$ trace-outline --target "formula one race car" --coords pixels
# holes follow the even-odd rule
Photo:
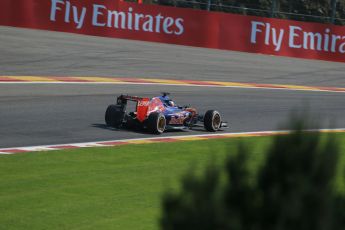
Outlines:
[[[149,98],[125,95],[120,95],[117,99],[117,104],[109,105],[105,114],[105,121],[108,126],[118,128],[122,127],[131,128],[136,128],[138,127],[146,129],[150,132],[156,134],[160,134],[167,130],[175,130],[190,129],[197,126],[201,123],[207,131],[214,132],[219,130],[223,127],[227,127],[227,123],[222,121],[220,113],[215,110],[208,110],[204,115],[200,115],[195,108],[192,108],[188,106],[178,106],[168,97],[169,93],[162,93],[162,96]],[[136,103],[134,112],[127,112],[127,105],[128,101],[133,101]]]

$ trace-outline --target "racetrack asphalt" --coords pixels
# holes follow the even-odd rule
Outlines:
[[[148,137],[153,135],[145,133],[130,131],[109,129],[104,126],[104,113],[108,104],[114,103],[117,95],[124,93],[149,97],[157,95],[162,91],[171,92],[175,101],[181,105],[193,105],[202,112],[212,108],[220,111],[224,120],[229,121],[230,127],[226,132],[249,131],[277,130],[278,125],[286,120],[292,108],[300,110],[307,105],[314,117],[320,118],[328,128],[327,121],[336,121],[336,127],[345,127],[345,107],[344,103],[345,93],[313,92],[303,92],[255,89],[213,88],[187,87],[144,85],[84,85],[80,84],[66,85],[62,84],[56,85],[0,85],[0,148],[38,145],[71,143]],[[188,131],[163,133],[164,136],[206,133],[203,129]]]
[[[211,80],[276,84],[285,84],[319,86],[345,87],[345,64],[332,62],[310,60],[255,54],[164,44],[80,35],[64,33],[4,27],[0,27],[0,75],[6,75],[81,76],[98,76],[131,77],[200,80]]]
[[[345,93],[289,91],[266,89],[243,89],[175,86],[139,85],[31,84],[0,84],[0,148],[110,140],[153,136],[146,133],[109,129],[104,126],[104,113],[107,105],[115,101],[115,97],[122,93],[140,96],[156,96],[162,91],[169,91],[179,105],[189,104],[198,108],[201,112],[210,109],[218,109],[222,114],[224,119],[229,122],[230,127],[226,132],[277,130],[279,124],[286,120],[292,109],[302,110],[307,106],[314,117],[319,118],[323,127],[329,127],[327,123],[332,123],[335,128],[345,128]],[[278,57],[171,45],[114,39],[41,31],[0,27],[0,75],[89,76],[141,77],[171,79],[212,80],[262,83],[345,87],[345,64]],[[166,136],[206,133],[201,129],[187,132],[170,132],[162,134]]]

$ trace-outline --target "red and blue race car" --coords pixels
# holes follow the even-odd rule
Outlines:
[[[138,127],[146,129],[150,132],[156,134],[160,134],[167,130],[178,130],[189,129],[196,127],[203,126],[207,131],[214,132],[219,130],[223,127],[227,127],[227,122],[222,121],[220,113],[215,110],[209,110],[203,115],[199,114],[196,109],[188,106],[177,106],[174,101],[169,98],[169,93],[162,93],[162,96],[150,98],[125,95],[120,95],[117,99],[116,104],[109,105],[105,114],[105,121],[108,126],[118,128],[124,127],[129,128],[136,128]],[[127,110],[128,101],[132,101],[136,103],[135,107],[135,111],[129,112]]]

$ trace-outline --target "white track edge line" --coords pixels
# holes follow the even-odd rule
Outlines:
[[[0,82],[0,86],[2,84],[70,84],[91,85],[106,85],[110,84],[123,85],[156,85],[175,86],[196,87],[202,87],[223,88],[230,88],[251,89],[261,89],[278,90],[295,91],[316,92],[324,92],[341,93],[345,93],[345,91],[330,90],[322,89],[311,89],[289,88],[282,88],[268,87],[242,86],[210,85],[204,85],[182,84],[177,84],[155,83],[143,83],[137,82],[139,83],[131,82]],[[313,87],[311,86],[301,86],[304,87]],[[242,83],[245,84],[247,83]]]
[[[199,137],[210,136],[225,136],[223,137],[230,136],[228,137],[239,135],[256,135],[265,134],[269,135],[280,134],[286,134],[292,131],[290,130],[279,130],[277,131],[266,131],[244,132],[225,133],[211,134],[204,134],[190,135],[174,136],[152,137],[143,138],[123,139],[114,140],[100,141],[91,142],[77,143],[58,144],[34,146],[22,147],[18,147],[4,148],[0,149],[0,155],[8,155],[16,153],[1,152],[3,151],[16,149],[19,150],[31,152],[46,151],[57,150],[66,149],[64,148],[58,148],[65,146],[72,146],[77,148],[94,147],[108,147],[110,146],[105,144],[115,142],[125,142],[123,143],[130,142],[150,140],[156,140],[170,138],[180,140],[187,138]],[[344,131],[345,133],[345,128],[338,128],[334,129],[315,129],[303,130],[309,132],[313,132],[317,131],[322,132],[331,132]]]
[[[147,137],[143,138],[118,139],[101,141],[88,142],[68,143],[62,144],[42,145],[34,146],[20,147],[16,147],[2,148],[1,147],[0,152],[4,150],[19,149],[24,150],[34,148],[49,148],[56,147],[56,148],[64,146],[71,146],[86,145],[90,145],[103,143],[120,142],[136,141],[155,140],[164,139],[168,138],[181,139],[189,137],[191,138],[193,137],[214,136],[238,135],[255,134],[268,133],[266,134],[281,132],[289,132],[287,131],[259,131],[257,132],[249,132],[227,133],[205,134],[188,135],[174,136]]]

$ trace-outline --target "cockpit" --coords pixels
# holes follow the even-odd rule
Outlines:
[[[162,93],[162,97],[161,95],[159,98],[162,102],[165,107],[176,107],[176,105],[174,101],[170,99],[168,95],[170,94],[168,93]]]

